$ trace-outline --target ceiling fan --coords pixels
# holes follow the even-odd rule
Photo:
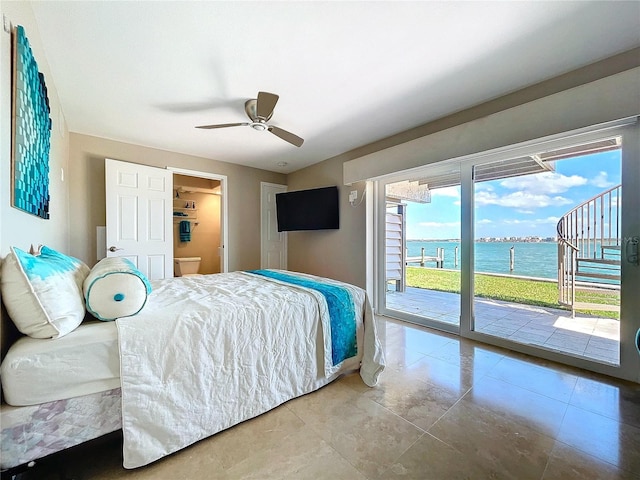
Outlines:
[[[263,131],[267,130],[282,139],[298,147],[302,145],[305,140],[291,133],[276,126],[267,123],[271,118],[279,96],[268,92],[258,92],[257,99],[250,99],[245,102],[245,112],[251,121],[247,122],[196,126],[196,128],[209,129],[222,128],[240,126],[249,126],[254,129],[259,131]]]

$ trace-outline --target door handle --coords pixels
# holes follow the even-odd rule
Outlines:
[[[111,252],[114,252],[118,250],[123,250],[123,248],[118,248],[114,246],[112,246],[107,249]]]
[[[635,265],[639,265],[640,263],[639,249],[640,237],[637,236],[626,239],[625,252],[626,258],[628,262]]]

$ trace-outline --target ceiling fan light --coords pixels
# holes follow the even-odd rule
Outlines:
[[[267,130],[268,126],[264,123],[255,122],[251,124],[251,126],[252,128],[258,131],[263,131]]]

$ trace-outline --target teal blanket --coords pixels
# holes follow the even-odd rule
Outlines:
[[[356,326],[356,315],[353,301],[349,292],[346,288],[331,284],[324,283],[305,278],[269,270],[254,270],[249,272],[318,291],[323,295],[327,303],[330,318],[332,355],[332,365],[336,365],[348,358],[354,357],[357,353]]]

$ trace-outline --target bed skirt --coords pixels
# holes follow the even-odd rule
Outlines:
[[[0,468],[4,470],[18,466],[121,429],[122,425],[121,406],[121,388],[116,388],[108,391],[32,406],[15,407],[3,404],[0,410],[1,438],[0,436],[1,458]]]

